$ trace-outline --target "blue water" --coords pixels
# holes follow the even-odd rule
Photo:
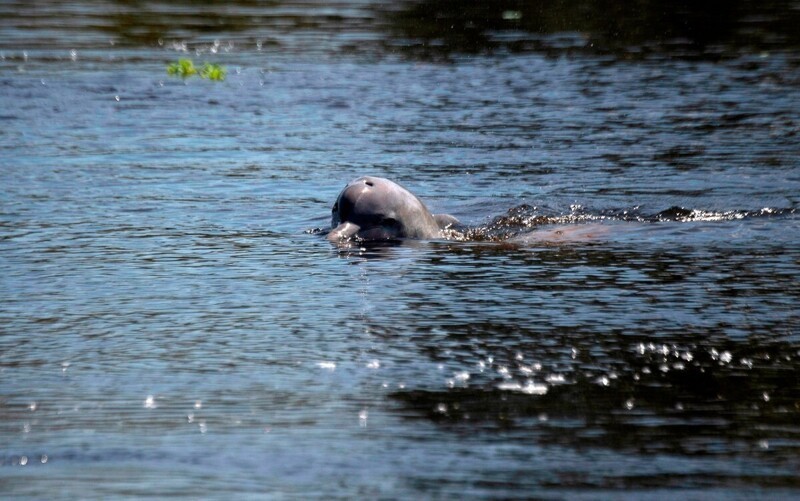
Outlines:
[[[404,29],[403,16],[368,4],[288,5],[156,3],[138,14],[124,3],[86,1],[37,5],[9,2],[0,8],[0,421],[0,492],[8,498],[353,498],[705,498],[797,497],[800,462],[800,216],[800,58],[793,38],[764,20],[764,42],[733,43],[725,38],[702,49],[668,40],[650,53],[633,39],[595,48],[606,39],[570,31],[547,33],[494,32],[483,41],[431,40]],[[387,177],[405,185],[437,212],[452,213],[471,229],[463,239],[337,248],[324,238],[334,200],[347,181],[365,173]],[[182,57],[222,64],[229,72],[224,82],[167,76],[166,65]],[[548,231],[589,227],[601,230],[558,241]],[[529,15],[487,3],[508,19]]]

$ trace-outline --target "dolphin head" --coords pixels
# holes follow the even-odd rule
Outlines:
[[[440,235],[440,229],[434,217],[417,197],[401,186],[387,179],[369,176],[365,176],[351,181],[339,195],[332,209],[331,230],[327,238],[332,241],[356,240],[388,240],[404,238],[434,238]]]

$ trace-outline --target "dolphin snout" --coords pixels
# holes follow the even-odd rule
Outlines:
[[[327,239],[332,242],[336,242],[349,240],[355,237],[361,229],[359,226],[350,222],[345,222],[340,224],[329,232]]]

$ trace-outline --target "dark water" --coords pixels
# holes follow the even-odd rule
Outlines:
[[[385,6],[366,3],[86,2],[4,2],[0,7],[0,489],[4,497],[50,499],[183,496],[193,498],[423,497],[562,498],[786,498],[800,496],[800,62],[797,2],[637,2],[623,10],[606,2],[542,2],[531,8],[512,2],[427,2]],[[330,205],[348,179],[367,173],[399,180],[439,212],[450,212],[472,227],[471,239],[337,249],[315,230],[329,224]],[[225,65],[225,82],[167,77],[165,66],[181,57]],[[538,237],[555,223],[602,227],[594,238],[556,243]]]

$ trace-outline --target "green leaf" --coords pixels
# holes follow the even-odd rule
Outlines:
[[[197,74],[197,70],[194,65],[193,61],[190,59],[179,59],[178,62],[168,65],[167,69],[167,73],[170,75],[186,78],[191,76]]]
[[[218,81],[224,81],[227,71],[222,67],[218,65],[209,63],[205,63],[203,66],[200,74],[202,78],[207,78],[211,80]]]

